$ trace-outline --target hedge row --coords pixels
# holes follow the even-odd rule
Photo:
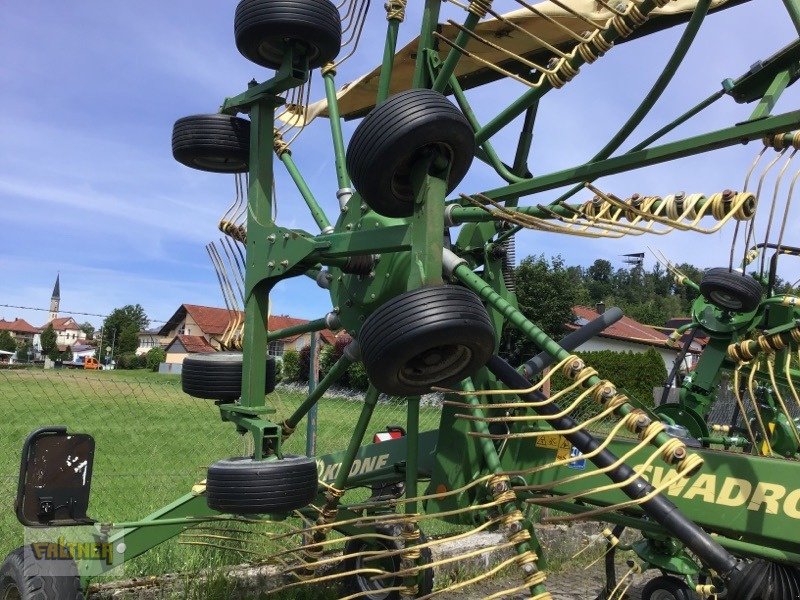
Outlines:
[[[667,370],[659,353],[651,348],[643,353],[606,351],[577,352],[587,365],[596,368],[601,378],[611,380],[620,391],[648,406],[653,406],[653,388],[660,387],[667,377]],[[291,350],[285,352],[282,360],[281,379],[288,382],[308,382],[310,347],[306,346],[299,352]],[[363,363],[352,363],[343,377],[339,380],[338,385],[366,392],[368,380]],[[341,356],[346,343],[339,339],[336,345],[323,347],[320,353],[320,378],[324,377]],[[566,380],[560,373],[553,376],[553,389],[560,389],[568,385]]]
[[[288,382],[307,382],[310,368],[310,346],[306,345],[300,351],[288,350],[282,355],[281,380]],[[320,379],[325,376],[339,359],[350,340],[346,339],[338,339],[334,345],[327,345],[322,348],[319,355],[319,375]],[[368,378],[362,362],[357,362],[350,365],[342,378],[335,385],[361,391],[366,391],[368,387]]]
[[[641,353],[627,352],[617,352],[608,350],[576,353],[587,365],[596,369],[602,379],[607,379],[614,383],[618,390],[648,406],[653,407],[653,388],[662,386],[667,376],[667,371],[664,363],[659,353],[654,348],[650,348],[645,352]],[[567,380],[559,373],[554,375],[552,380],[554,389],[561,389],[567,385]]]

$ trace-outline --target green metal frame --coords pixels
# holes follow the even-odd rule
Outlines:
[[[413,165],[414,209],[411,218],[393,219],[373,213],[350,187],[333,64],[323,69],[340,209],[332,225],[288,151],[277,152],[322,233],[316,234],[280,227],[272,219],[274,116],[283,93],[307,81],[311,74],[301,46],[287,46],[283,64],[274,77],[224,101],[219,111],[227,114],[248,113],[251,121],[250,170],[248,200],[243,382],[240,402],[220,407],[222,418],[254,437],[255,459],[281,458],[281,444],[358,356],[358,346],[351,346],[296,410],[281,425],[268,420],[274,412],[265,399],[265,357],[270,340],[327,327],[327,318],[268,334],[269,292],[278,281],[299,275],[326,275],[335,318],[355,339],[366,316],[389,299],[409,289],[442,283],[445,275],[470,288],[486,302],[498,332],[507,324],[513,325],[558,361],[569,353],[523,316],[502,278],[501,261],[494,251],[518,230],[506,228],[485,211],[447,198],[448,158],[432,152]],[[491,165],[508,184],[483,193],[514,208],[522,197],[721,148],[800,128],[800,111],[769,115],[782,91],[797,78],[800,48],[797,42],[766,62],[761,72],[726,81],[724,87],[623,155],[610,157],[648,114],[681,64],[708,11],[710,0],[700,0],[661,75],[625,124],[589,162],[559,172],[531,176],[527,166],[538,102],[552,88],[548,82],[523,94],[484,125],[479,124],[454,73],[479,19],[480,6],[468,13],[454,46],[441,61],[435,38],[442,0],[425,0],[412,86],[452,92],[474,129],[479,148],[475,156]],[[552,452],[533,443],[513,442],[501,448],[485,439],[476,444],[469,431],[481,433],[483,424],[456,419],[457,407],[445,405],[438,430],[419,432],[419,398],[407,398],[407,437],[389,442],[363,445],[379,393],[371,386],[345,452],[318,457],[320,479],[340,490],[381,482],[405,481],[407,499],[417,496],[421,482],[427,481],[428,491],[458,489],[480,475],[527,468],[552,461]],[[675,498],[680,509],[718,536],[714,539],[736,553],[800,563],[791,534],[800,515],[799,490],[784,489],[780,510],[772,511],[769,497],[761,500],[757,511],[707,500],[721,497],[717,488]],[[204,520],[237,519],[208,509],[201,490],[181,498],[139,522],[98,526],[98,538],[124,536],[128,560]],[[765,482],[799,481],[799,463],[701,450],[707,463],[686,488],[709,477],[734,479],[756,491]],[[759,101],[750,121],[654,147],[649,145],[727,94],[741,102]],[[603,517],[638,529],[649,536],[640,551],[651,565],[667,569],[675,556],[686,562],[681,548],[663,549],[652,544],[670,535],[633,509]],[[701,410],[724,362],[722,342],[710,345],[702,371],[693,379],[695,406]],[[489,141],[492,136],[523,112],[526,116],[511,166],[505,165]],[[400,20],[389,18],[376,103],[388,97]],[[477,488],[466,493],[426,502],[421,509],[431,512],[480,502],[488,492]],[[606,507],[623,499],[617,491],[552,505],[562,511],[581,513],[586,503]],[[443,268],[442,231],[462,225],[452,253],[458,260],[450,269]],[[380,256],[368,277],[344,271],[347,258],[366,255]],[[568,205],[518,207],[518,211],[545,219],[575,213]],[[756,316],[733,316],[722,339],[737,339],[752,329]],[[483,370],[463,383],[465,391],[498,388],[498,382]],[[530,521],[523,521],[532,539],[517,546],[519,552],[540,551]],[[539,481],[554,481],[564,476],[566,467],[542,472]],[[784,0],[792,21],[800,24],[797,0]],[[618,39],[620,33],[611,27],[601,33],[608,44]],[[653,0],[644,0],[637,7],[646,16],[656,5]],[[418,513],[418,501],[402,501],[405,512]],[[684,574],[695,575],[701,566],[684,564]],[[627,441],[614,441],[614,449],[624,454]],[[634,409],[628,403],[617,410],[621,418]],[[584,64],[579,55],[569,60],[574,69]],[[471,521],[488,519],[486,511],[477,511]],[[553,490],[559,495],[577,491],[569,486]],[[652,443],[661,445],[670,438],[663,432]],[[477,404],[476,396],[466,396],[465,406]],[[503,508],[510,512],[522,506],[516,501]],[[708,306],[697,306],[698,314],[707,316]],[[339,514],[355,514],[344,505]],[[558,200],[564,200],[580,187],[575,187]],[[545,591],[537,585],[531,591],[535,594]],[[520,494],[519,501],[536,497]]]

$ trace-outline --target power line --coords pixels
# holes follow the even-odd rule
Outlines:
[[[4,304],[0,304],[0,307],[46,312],[50,312],[50,309],[14,305]],[[76,311],[72,311],[61,309],[59,309],[59,312],[67,313],[72,315],[91,316],[107,318],[109,315]],[[148,318],[148,322],[159,323],[165,323],[168,321],[164,320],[152,319]]]

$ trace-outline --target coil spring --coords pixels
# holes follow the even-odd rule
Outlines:
[[[516,238],[512,236],[507,239],[503,244],[504,255],[502,265],[502,273],[504,282],[507,289],[512,293],[516,290],[514,270],[516,261]]]
[[[343,273],[366,276],[370,274],[373,270],[376,263],[376,259],[375,255],[369,254],[369,255],[350,256],[345,264],[341,269]]]

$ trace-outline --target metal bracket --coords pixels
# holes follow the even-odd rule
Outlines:
[[[735,80],[727,79],[722,82],[723,89],[738,103],[749,103],[762,99],[777,76],[783,71],[787,71],[789,76],[787,86],[795,82],[800,76],[800,39],[793,42],[768,58],[755,63],[750,67],[749,71]]]

